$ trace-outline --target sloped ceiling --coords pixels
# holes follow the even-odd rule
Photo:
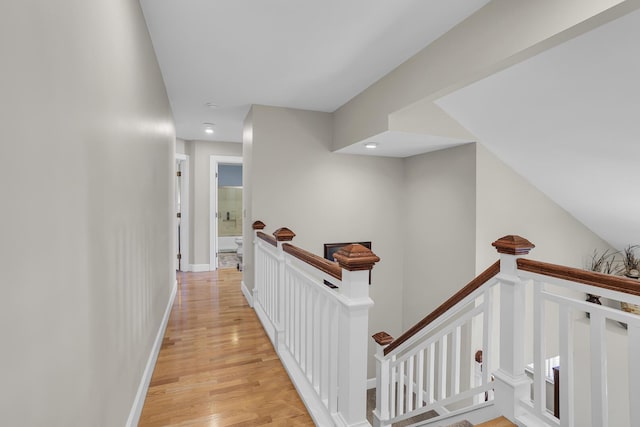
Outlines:
[[[640,242],[640,45],[640,11],[636,11],[442,98],[435,102],[478,138],[481,143],[596,233],[618,249]]]

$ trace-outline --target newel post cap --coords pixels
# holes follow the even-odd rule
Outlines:
[[[515,235],[509,235],[501,238],[492,243],[492,244],[497,250],[500,253],[512,255],[526,255],[536,246],[526,239],[522,237]]]
[[[255,221],[252,225],[253,230],[263,230],[266,226],[263,222],[258,220],[259,221]]]
[[[341,248],[334,254],[334,258],[339,264],[341,268],[350,271],[371,270],[376,262],[380,261],[380,258],[374,254],[371,250],[360,244],[350,244]]]
[[[389,343],[393,342],[394,338],[386,332],[382,331],[372,335],[372,337],[377,344],[381,346],[385,346],[391,344]]]
[[[291,230],[285,227],[282,227],[275,231],[273,234],[277,241],[290,241],[295,237],[295,233]]]

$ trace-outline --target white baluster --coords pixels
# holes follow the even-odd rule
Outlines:
[[[283,315],[284,319],[285,339],[285,344],[288,350],[291,346],[291,327],[292,327],[290,314],[291,312],[291,298],[290,294],[291,290],[292,273],[288,268],[287,270],[285,284],[283,291],[284,297],[284,311]]]
[[[315,304],[313,304],[313,339],[312,350],[314,357],[313,356],[312,373],[312,384],[315,390],[319,391],[320,364],[320,360],[322,356],[321,351],[321,339],[320,341],[322,327],[321,318],[321,305],[322,301],[320,293],[316,291],[314,294],[314,298]]]
[[[420,408],[424,406],[424,348],[418,352],[417,369],[417,408]]]
[[[404,361],[399,364],[398,381],[398,415],[403,415],[405,412],[405,396],[406,392],[405,387],[405,363]]]
[[[452,375],[452,395],[456,395],[459,394],[460,388],[460,362],[461,340],[461,326],[457,326],[452,334],[452,354],[453,358]]]
[[[310,285],[307,292],[306,311],[306,323],[307,327],[306,340],[306,354],[305,371],[309,379],[312,379],[313,369],[313,359],[315,355],[313,352],[313,345],[315,326],[313,322],[314,318],[313,297],[313,290]]]
[[[607,364],[605,323],[606,319],[599,310],[594,310],[590,316],[590,336],[591,366],[596,368],[591,370],[591,402],[592,424],[604,427],[608,427],[608,406],[607,375],[608,369]]]
[[[398,378],[397,377],[397,371],[398,367],[394,366],[391,370],[391,378],[390,387],[391,385],[390,393],[391,397],[390,398],[391,407],[390,410],[392,419],[396,416],[396,410],[398,406],[397,403],[397,391],[398,387],[397,382]]]
[[[428,403],[430,404],[434,403],[435,399],[435,343],[431,343],[428,348],[428,381],[429,385],[428,390]]]
[[[482,374],[482,384],[488,384],[491,380],[492,363],[491,351],[493,331],[493,298],[494,288],[493,286],[484,291],[483,332],[483,339],[482,362],[483,371]]]
[[[299,365],[300,362],[300,334],[301,336],[300,326],[301,322],[300,303],[301,295],[300,297],[302,283],[299,277],[295,284],[294,291],[294,308],[295,312],[294,317],[294,344],[293,351],[295,359]]]
[[[573,324],[571,320],[571,309],[565,305],[559,305],[559,320],[560,354],[560,423],[562,427],[574,427],[574,405],[573,400],[574,392],[573,357],[572,359],[573,349]]]
[[[339,372],[338,358],[339,356],[339,349],[338,336],[339,332],[338,309],[335,302],[332,302],[331,310],[329,319],[330,325],[329,337],[330,341],[329,354],[329,405],[328,405],[330,413],[334,413],[337,412],[339,394],[338,396]]]
[[[628,323],[628,334],[629,352],[628,356],[629,388],[630,418],[630,426],[640,426],[640,396],[640,325],[633,323]]]
[[[413,361],[415,356],[411,356],[408,361],[407,372],[407,412],[413,411],[413,386],[414,382],[413,377]]]
[[[448,355],[447,353],[448,339],[448,335],[444,335],[439,342],[439,356],[440,368],[439,372],[440,374],[439,379],[440,379],[439,383],[440,387],[439,400],[446,399],[446,392],[447,365],[447,359]]]
[[[329,354],[331,347],[330,342],[331,322],[331,313],[328,298],[321,298],[321,318],[320,323],[321,327],[320,334],[321,356],[319,361],[320,363],[320,396],[323,401],[327,401],[328,397],[329,383],[330,361]]]
[[[305,371],[306,358],[307,326],[306,306],[307,298],[307,293],[308,289],[307,285],[306,280],[301,283],[300,292],[300,299],[298,303],[300,311],[300,322],[299,326],[300,330],[300,350],[299,365],[302,371]]]
[[[539,282],[534,282],[534,305],[533,309],[534,319],[534,378],[534,404],[535,412],[538,416],[542,416],[546,410],[546,374],[543,367],[545,366],[545,343],[544,339],[545,333],[545,301],[542,297],[542,292],[545,286]]]

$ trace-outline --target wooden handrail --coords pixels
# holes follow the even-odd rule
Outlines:
[[[263,240],[272,245],[277,247],[277,242],[276,238],[265,233],[261,231],[258,231],[256,234],[258,238],[262,239]]]
[[[633,295],[640,296],[640,281],[624,277],[611,275],[575,268],[537,261],[523,258],[518,258],[517,263],[518,269],[525,271],[580,283],[595,287],[621,292]]]
[[[326,259],[288,243],[283,243],[282,247],[285,252],[291,255],[337,279],[342,281],[342,270],[338,263]]]
[[[419,322],[409,329],[396,339],[384,350],[384,354],[386,355],[405,342],[446,312],[489,280],[498,274],[500,270],[500,263],[497,261],[450,298]]]

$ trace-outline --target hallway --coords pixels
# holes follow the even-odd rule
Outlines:
[[[208,426],[212,427],[273,425],[278,426],[314,426],[308,414],[253,310],[249,307],[240,290],[241,273],[234,268],[202,273],[178,273],[178,290],[140,420],[139,426]]]

